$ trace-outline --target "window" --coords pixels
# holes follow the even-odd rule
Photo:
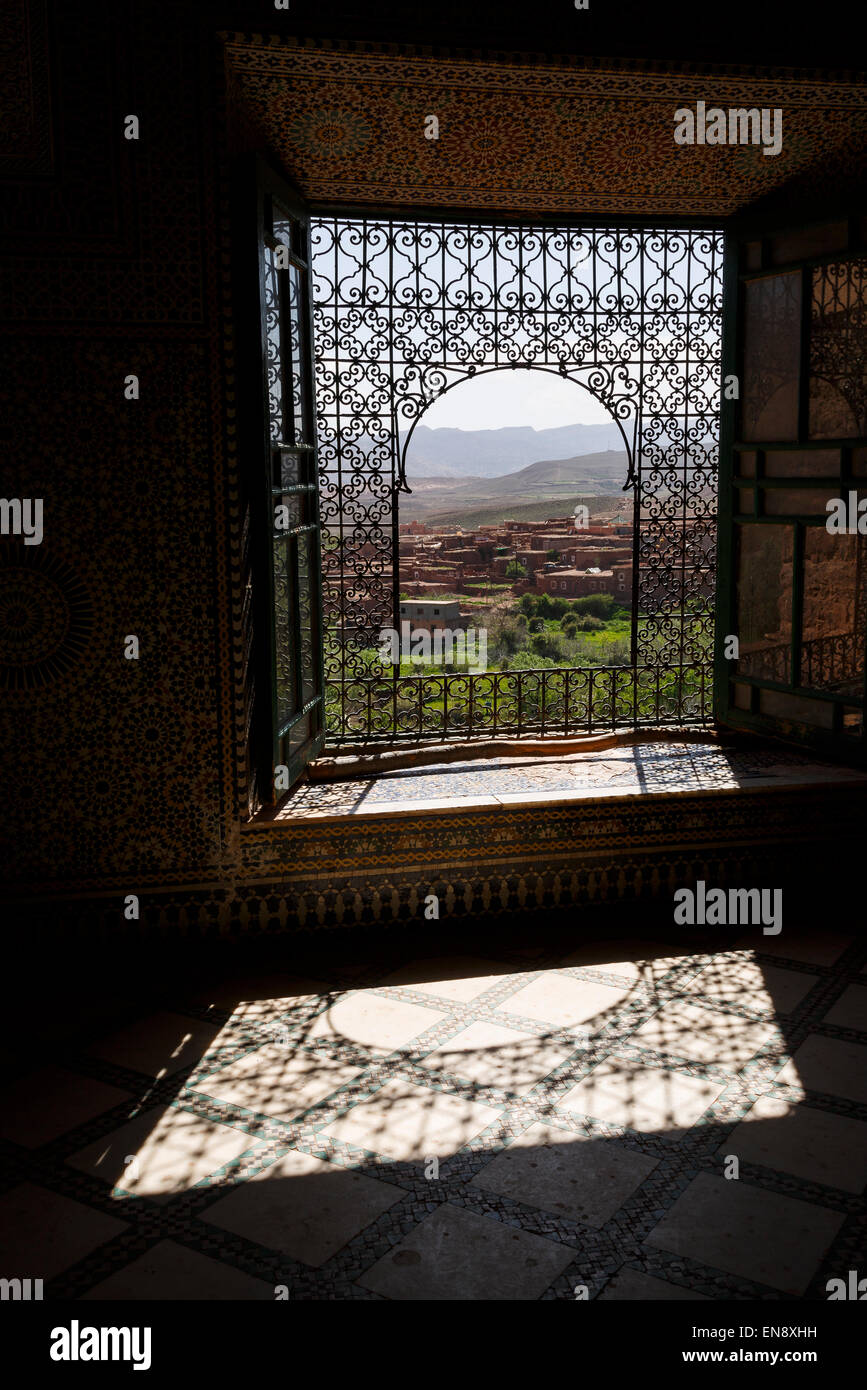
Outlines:
[[[517,734],[708,720],[711,691],[723,236],[717,232],[486,224],[321,216],[313,221],[317,407],[323,523],[330,540],[323,550],[327,737],[331,746],[397,738],[434,739],[498,732]],[[407,677],[376,653],[376,634],[389,620],[400,583],[397,545],[401,497],[406,490],[406,451],[413,429],[440,394],[478,374],[516,368],[547,371],[593,393],[618,429],[627,461],[624,480],[633,507],[632,552],[639,579],[627,666],[616,679],[601,665],[571,670],[492,670],[469,675],[438,669]],[[470,532],[441,550],[465,549]],[[553,582],[551,591],[568,592],[568,582]]]
[[[324,744],[324,694],[320,530],[314,399],[312,375],[309,224],[303,207],[288,188],[260,162],[255,167],[255,234],[258,241],[257,282],[250,299],[260,318],[255,336],[256,380],[244,419],[249,420],[249,457],[257,475],[248,483],[258,505],[251,506],[252,592],[256,609],[254,627],[261,639],[251,644],[252,655],[247,670],[249,709],[249,753],[252,801],[266,804],[274,799],[275,768],[282,768],[281,785],[289,785]]]
[[[863,461],[867,456],[867,416],[864,405],[867,376],[867,262],[853,228],[827,227],[831,240],[849,239],[853,248],[815,264],[809,257],[817,230],[761,239],[752,258],[742,242],[734,313],[741,315],[742,347],[732,335],[732,361],[724,366],[743,380],[741,402],[723,403],[732,444],[731,470],[727,468],[722,553],[734,581],[726,586],[723,631],[739,635],[737,658],[717,663],[717,705],[721,717],[735,726],[779,734],[834,751],[846,740],[846,755],[867,761],[863,712],[865,700],[865,627],[867,623],[867,539],[849,525],[831,526],[834,506],[856,506],[864,496]]]

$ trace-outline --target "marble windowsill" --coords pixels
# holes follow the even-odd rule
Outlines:
[[[774,746],[748,748],[666,741],[551,757],[478,760],[395,771],[339,781],[299,784],[279,808],[251,825],[277,824],[309,819],[326,820],[451,809],[554,805],[603,798],[749,791],[772,788],[867,783],[867,772],[838,766],[802,751]]]

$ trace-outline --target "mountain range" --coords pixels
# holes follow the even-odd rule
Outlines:
[[[498,478],[518,472],[539,461],[571,461],[580,456],[601,454],[608,450],[623,451],[623,440],[618,426],[612,421],[599,424],[578,424],[538,430],[526,426],[479,430],[417,426],[412,435],[407,453],[406,470],[408,481],[425,478]],[[400,438],[402,448],[407,436],[405,431]]]

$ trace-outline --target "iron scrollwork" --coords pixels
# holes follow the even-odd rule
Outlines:
[[[313,284],[329,738],[337,745],[400,737],[440,738],[482,733],[563,732],[641,723],[696,722],[710,716],[722,279],[722,234],[713,232],[479,225],[321,217],[313,221]],[[397,508],[405,477],[405,437],[440,393],[478,372],[530,366],[565,376],[592,392],[620,425],[629,466],[623,485],[633,493],[638,611],[632,666],[606,669],[400,677],[373,654],[381,628],[394,626],[397,594]]]

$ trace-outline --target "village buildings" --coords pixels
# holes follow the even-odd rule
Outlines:
[[[572,598],[600,592],[609,593],[625,604],[631,604],[633,535],[631,522],[601,521],[576,529],[573,516],[531,522],[510,520],[465,530],[413,521],[400,524],[399,571],[401,592],[413,598],[428,598],[440,594],[483,596],[510,584],[515,596],[527,592],[559,594]]]

